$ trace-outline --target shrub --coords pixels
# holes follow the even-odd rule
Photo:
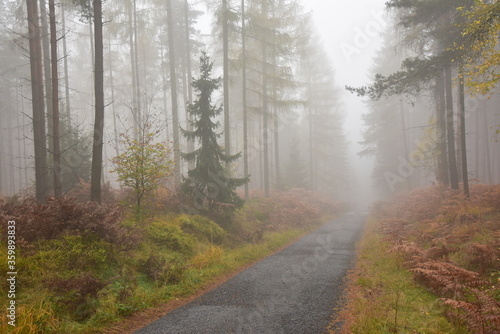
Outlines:
[[[30,303],[23,303],[19,304],[16,310],[16,326],[14,327],[7,324],[9,320],[6,316],[8,312],[3,312],[0,316],[0,333],[20,334],[29,333],[60,333],[60,320],[56,315],[52,304],[45,295],[39,294],[35,300],[30,301]]]
[[[186,265],[179,259],[175,257],[167,260],[166,258],[156,255],[152,254],[145,263],[143,269],[144,273],[152,280],[164,284],[176,284],[180,282],[184,275],[186,269]]]
[[[224,251],[221,247],[217,246],[210,246],[207,250],[198,254],[190,260],[190,265],[198,269],[200,269],[209,266],[209,265],[218,263],[221,259],[224,253]]]
[[[392,250],[401,253],[414,276],[415,280],[437,295],[449,307],[448,318],[466,326],[474,333],[495,333],[500,323],[500,306],[495,289],[496,282],[491,274],[498,272],[499,251],[498,236],[500,209],[500,186],[472,185],[471,190],[471,198],[467,199],[456,191],[451,191],[436,187],[417,189],[386,202],[377,204],[375,213],[382,226],[382,233],[386,235],[386,240],[393,243]]]
[[[36,262],[38,267],[34,270],[45,270],[49,273],[53,271],[61,272],[70,271],[97,271],[110,264],[109,257],[111,246],[109,243],[92,238],[75,235],[70,235],[54,240],[47,240],[39,242],[37,246],[38,251],[32,256],[28,258],[28,268],[31,262]]]
[[[94,314],[97,309],[97,293],[108,284],[99,280],[90,273],[86,272],[74,277],[66,278],[55,277],[47,280],[46,284],[55,295],[53,299],[60,307],[66,313],[75,320],[80,321],[87,319]]]
[[[183,232],[190,234],[197,238],[199,240],[205,241],[209,241],[212,243],[221,243],[226,235],[227,237],[227,232],[224,230],[217,224],[211,220],[205,217],[196,215],[194,216],[185,215],[181,215],[176,218],[176,222],[181,228]]]
[[[48,198],[46,204],[40,204],[33,198],[26,199],[20,205],[8,204],[2,204],[0,208],[1,228],[6,231],[7,220],[16,220],[16,233],[17,239],[22,239],[30,243],[40,240],[56,239],[63,235],[94,235],[101,239],[123,247],[131,247],[137,242],[136,233],[125,228],[119,223],[123,213],[117,206],[109,205],[103,205],[93,202],[77,202],[75,198],[61,197],[63,198]]]
[[[191,254],[193,250],[194,245],[194,241],[192,237],[184,233],[179,226],[170,225],[164,222],[154,222],[146,228],[148,240],[149,239],[152,241],[158,246],[162,248],[166,248],[179,253],[184,254]]]

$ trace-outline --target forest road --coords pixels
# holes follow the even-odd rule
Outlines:
[[[355,259],[355,244],[362,230],[366,216],[361,214],[349,213],[305,236],[281,251],[261,261],[195,300],[173,311],[134,333],[139,334],[222,334],[226,333],[245,334],[322,334],[332,319],[334,308],[342,293],[343,278]]]

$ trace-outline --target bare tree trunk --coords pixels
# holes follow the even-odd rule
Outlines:
[[[66,116],[68,124],[69,125],[71,121],[71,114],[70,99],[69,86],[68,63],[67,59],[68,57],[67,50],[66,35],[65,12],[65,5],[62,5],[62,24],[63,34],[62,38],[63,42],[64,66],[64,71],[65,79],[64,77],[65,85],[65,98]]]
[[[404,106],[402,101],[400,101],[400,113],[401,129],[402,133],[401,134],[401,138],[403,145],[403,155],[405,159],[409,159],[409,151],[406,131],[406,122],[405,117]],[[408,190],[412,189],[411,175],[406,178],[406,185]]]
[[[277,189],[281,189],[281,176],[280,165],[279,142],[279,124],[278,109],[277,105],[278,101],[277,90],[275,80],[273,80],[272,95],[273,93],[273,106],[274,144],[274,151],[275,173],[275,180]],[[276,72],[277,65],[276,54],[276,32],[273,28],[273,42],[272,67],[273,65],[272,72],[275,79],[277,75]],[[272,10],[272,16],[274,20],[276,18],[275,7],[274,2],[270,2]]]
[[[263,120],[262,124],[263,136],[263,168],[264,186],[265,196],[270,197],[269,180],[269,137],[268,133],[269,129],[268,120],[268,103],[267,88],[268,84],[267,79],[267,53],[266,36],[262,36],[261,49],[262,47],[262,70],[262,112]],[[264,23],[268,18],[268,13],[267,0],[262,0],[262,12]]]
[[[172,116],[172,123],[174,142],[174,161],[175,165],[174,172],[175,185],[179,185],[181,180],[181,172],[180,174],[181,166],[180,156],[179,125],[178,113],[177,90],[177,82],[175,60],[175,45],[173,28],[174,29],[171,0],[167,0],[167,16],[169,51],[170,69]]]
[[[491,162],[490,147],[488,129],[489,131],[488,120],[488,113],[487,102],[485,99],[484,103],[483,120],[483,128],[482,130],[484,134],[484,146],[485,162],[484,160],[485,168],[485,181],[483,181],[487,184],[492,184],[492,175]]]
[[[246,23],[245,4],[245,0],[241,0],[241,20],[242,29],[241,33],[242,39],[242,92],[243,124],[243,149],[244,177],[247,177],[249,174],[248,157],[248,126],[247,103],[247,87],[246,54]],[[244,186],[245,200],[249,199],[249,181]]]
[[[186,63],[187,89],[188,95],[187,97],[188,103],[192,103],[193,99],[192,86],[192,77],[191,54],[190,27],[189,18],[189,4],[188,0],[185,0],[184,12],[185,28],[185,33]],[[187,142],[187,148],[188,152],[194,152],[194,141],[188,137]],[[187,115],[187,130],[192,132],[191,118],[188,112]],[[194,168],[194,161],[189,161],[189,167],[190,169]]]
[[[137,11],[136,0],[133,0],[133,18],[134,40],[134,61],[135,65],[134,67],[135,71],[136,85],[137,108],[137,112],[136,116],[137,116],[136,122],[138,123],[139,128],[143,127],[142,114],[143,113],[142,108],[141,88],[140,85],[139,67],[138,48],[138,39],[137,16]]]
[[[47,121],[48,152],[48,168],[53,167],[51,156],[53,153],[53,143],[52,139],[53,135],[53,115],[52,117],[53,109],[51,73],[51,55],[48,25],[47,19],[46,0],[39,0],[40,10],[40,15],[42,39],[43,61],[45,92],[46,113]],[[49,183],[53,182],[49,176]],[[50,185],[48,185],[49,189]]]
[[[40,33],[38,19],[38,12],[36,0],[27,0],[27,9],[29,37],[30,62],[33,112],[33,127],[35,159],[35,190],[37,201],[44,202],[48,192],[48,173],[47,160],[46,143],[44,101],[43,86],[42,63],[42,55],[40,41]]]
[[[460,115],[462,106],[461,105],[461,87],[460,82],[457,88],[456,93],[458,97],[457,101],[456,114],[457,119],[456,124],[456,139],[455,143],[456,147],[457,169],[457,172],[460,180],[463,174],[462,165],[462,147],[461,143],[462,131],[461,132],[462,124],[462,119]],[[460,77],[457,78],[460,80]]]
[[[163,46],[162,43],[160,46],[161,58],[162,82],[163,88],[163,101],[165,117],[165,121],[166,137],[167,141],[170,140],[169,124],[168,120],[167,99],[167,87],[165,71],[165,65],[164,67],[165,62],[164,57]]]
[[[225,154],[230,156],[230,137],[229,96],[229,58],[228,54],[229,50],[228,31],[228,15],[227,0],[222,0],[222,19],[223,41],[223,89],[224,101],[223,105],[224,111],[224,127],[225,149]],[[226,170],[229,174],[230,170],[230,163],[226,161]]]
[[[59,117],[59,105],[58,62],[57,41],[56,30],[55,9],[54,0],[49,0],[50,31],[51,53],[52,84],[52,99],[53,109],[52,113],[53,135],[53,157],[54,191],[55,198],[62,196],[61,175],[61,159],[60,140]]]
[[[15,180],[16,182],[14,170],[15,163],[13,162],[14,158],[13,148],[12,123],[12,113],[13,107],[11,97],[10,89],[8,86],[7,88],[6,96],[7,100],[7,116],[6,114],[7,122],[7,140],[8,160],[8,171],[7,175],[9,183],[9,190],[8,194],[12,195],[16,193]]]
[[[94,82],[95,98],[95,115],[93,139],[92,161],[91,180],[91,201],[101,203],[101,181],[103,154],[104,131],[104,109],[103,58],[103,32],[102,9],[102,0],[93,0],[94,25],[95,43],[95,78]]]
[[[309,168],[310,186],[310,190],[315,190],[315,185],[314,164],[314,153],[313,136],[314,124],[313,126],[314,121],[313,117],[312,102],[313,104],[311,93],[312,87],[310,67],[310,59],[307,60],[308,70],[308,95],[309,93],[308,99],[308,103],[309,129]]]
[[[137,100],[138,100],[137,93],[137,85],[136,72],[135,65],[136,67],[135,57],[134,34],[133,22],[132,5],[131,3],[127,3],[127,10],[129,26],[129,30],[128,33],[129,37],[130,59],[131,70],[132,86],[132,107],[133,125],[135,130],[138,130],[138,121],[137,123],[138,118],[137,111],[138,113]],[[138,131],[135,132],[138,133]]]
[[[446,65],[444,70],[445,72],[446,103],[447,115],[447,134],[448,154],[448,158],[450,173],[450,184],[452,189],[458,190],[458,177],[456,155],[454,127],[454,120],[452,90],[451,67],[450,65]]]
[[[116,112],[115,99],[114,83],[113,68],[113,59],[111,49],[112,51],[111,44],[111,38],[109,38],[108,41],[108,49],[109,65],[109,69],[111,96],[112,112],[113,120],[113,124],[115,147],[115,153],[117,157],[119,155],[119,151],[118,147],[119,143],[118,134],[118,130],[116,118],[117,118]]]
[[[466,140],[465,123],[465,101],[464,82],[463,73],[460,69],[462,76],[459,76],[459,102],[460,110],[459,108],[460,128],[460,133],[461,155],[461,162],[462,180],[464,189],[464,193],[467,198],[471,197],[470,196],[468,175],[467,156]],[[462,66],[459,67],[462,69]]]
[[[437,174],[438,181],[447,186],[449,185],[449,172],[447,151],[446,134],[446,104],[445,100],[444,77],[442,73],[441,73],[436,81],[435,99],[436,109],[436,124],[438,140],[438,149],[439,153],[438,166],[438,176]]]

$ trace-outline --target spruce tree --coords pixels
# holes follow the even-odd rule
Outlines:
[[[245,184],[249,181],[248,175],[243,178],[232,178],[225,169],[225,164],[233,162],[240,157],[240,154],[228,155],[224,153],[224,149],[218,145],[217,140],[223,133],[216,133],[221,124],[214,120],[222,111],[222,106],[216,106],[211,103],[212,94],[219,88],[221,79],[211,77],[213,65],[207,54],[203,52],[200,58],[200,77],[192,83],[193,87],[197,92],[197,99],[187,107],[193,131],[182,130],[183,135],[187,138],[196,142],[200,147],[192,152],[183,154],[184,159],[195,163],[195,167],[188,171],[188,176],[183,179],[183,190],[192,200],[194,207],[202,213],[206,214],[220,224],[228,224],[235,208],[241,206],[243,201],[235,192],[236,188]]]

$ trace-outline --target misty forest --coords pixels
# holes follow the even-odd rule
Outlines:
[[[500,78],[500,2],[493,0],[390,0],[382,4],[384,24],[373,39],[380,42],[359,82],[337,75],[342,65],[327,46],[337,32],[320,30],[314,5],[305,0],[116,0],[0,0],[0,260],[1,291],[0,332],[10,333],[336,333],[500,333],[500,97],[497,85]],[[241,293],[231,294],[232,303],[241,298],[237,314],[223,308],[196,317],[178,312],[199,302],[197,296],[223,296],[231,281]],[[349,60],[366,51],[356,45],[334,44]],[[371,38],[368,28],[352,30],[354,41]],[[146,326],[166,314],[160,328]],[[276,256],[283,256],[278,265],[265,265]],[[342,13],[342,4],[331,5],[331,10]],[[353,63],[342,72],[359,72]],[[244,268],[256,270],[248,279]],[[284,253],[295,253],[287,264]],[[347,29],[332,20],[332,27]]]

